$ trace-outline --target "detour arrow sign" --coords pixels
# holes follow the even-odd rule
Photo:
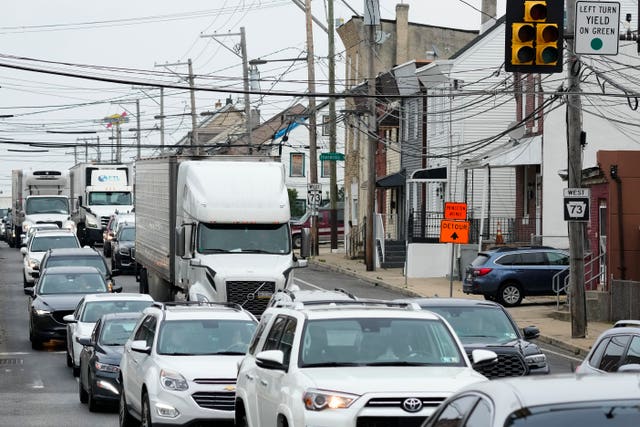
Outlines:
[[[467,244],[469,241],[469,235],[470,223],[467,221],[462,221],[442,220],[440,230],[440,243],[448,243]]]

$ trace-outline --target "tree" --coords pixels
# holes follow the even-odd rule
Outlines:
[[[297,189],[287,188],[289,200],[291,217],[298,218],[304,214],[304,210],[301,203],[299,203],[298,198],[298,194]]]

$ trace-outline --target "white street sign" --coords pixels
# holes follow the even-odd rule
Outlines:
[[[307,190],[307,202],[310,208],[314,210],[320,206],[322,202],[322,185],[319,183],[309,183]]]
[[[576,1],[575,29],[574,37],[576,54],[601,55],[618,55],[619,40],[620,2],[586,1]]]

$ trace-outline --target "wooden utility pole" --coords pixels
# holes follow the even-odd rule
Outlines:
[[[243,71],[244,99],[244,104],[245,113],[248,150],[249,154],[253,154],[252,139],[252,123],[250,99],[249,88],[249,71],[247,51],[245,31],[244,27],[240,27],[241,48]]]
[[[190,89],[191,113],[192,125],[192,133],[191,144],[194,151],[196,155],[201,155],[198,137],[197,120],[195,99],[194,78],[192,64],[190,57],[188,60],[189,83]]]
[[[136,159],[140,159],[141,157],[141,127],[140,106],[140,100],[136,98],[136,120],[137,124],[136,139],[137,155]]]
[[[329,151],[334,154],[337,150],[336,143],[336,107],[334,95],[335,93],[335,41],[334,0],[328,0],[328,61],[329,93],[331,96],[329,100]],[[338,222],[337,201],[338,197],[337,180],[337,161],[333,160],[329,162],[330,186],[330,217],[331,239],[331,249],[338,249]]]
[[[309,182],[316,185],[318,181],[317,172],[317,144],[316,133],[317,129],[316,114],[316,102],[314,96],[310,96],[308,102],[309,124],[309,151],[310,161]],[[306,29],[307,45],[308,88],[309,95],[314,95],[316,91],[315,81],[313,33],[312,21],[313,17],[311,9],[311,0],[305,0]],[[311,251],[312,255],[318,255],[318,239],[317,218],[318,212],[315,208],[311,217]]]
[[[581,142],[582,126],[582,110],[580,89],[579,66],[580,57],[574,52],[575,40],[571,37],[567,37],[568,59],[567,69],[568,89],[567,103],[568,151],[568,188],[582,188],[582,146]],[[586,337],[587,324],[586,315],[586,301],[584,283],[584,222],[569,221],[568,226],[570,253],[569,293],[571,317],[571,328],[572,338],[581,338]],[[574,35],[575,21],[576,0],[567,0],[566,4],[567,18],[567,31],[569,35]]]
[[[375,189],[376,182],[375,159],[377,140],[377,130],[376,91],[376,80],[374,64],[375,42],[375,33],[376,27],[379,23],[379,16],[376,16],[375,11],[379,10],[379,5],[378,0],[366,0],[366,6],[369,12],[365,14],[365,24],[368,36],[367,39],[369,49],[368,58],[368,69],[367,80],[369,100],[368,138],[367,151],[367,193],[366,214],[365,255],[366,271],[375,271],[375,252],[376,248],[375,239]]]

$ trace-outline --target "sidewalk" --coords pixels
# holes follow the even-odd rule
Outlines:
[[[404,279],[402,268],[386,269],[381,268],[374,271],[367,271],[363,260],[352,260],[347,258],[342,250],[332,253],[328,246],[320,246],[320,255],[309,258],[310,267],[326,269],[356,277],[376,285],[391,288],[412,297],[447,297],[452,296],[458,298],[475,298],[484,299],[479,295],[467,295],[462,292],[462,282],[456,280],[452,282],[447,278]],[[550,316],[556,311],[556,297],[536,297],[534,298],[525,298],[522,305],[507,309],[521,328],[525,326],[534,325],[540,329],[541,335],[538,341],[552,344],[571,352],[579,357],[584,357],[600,333],[612,327],[612,324],[599,322],[589,322],[587,326],[587,338],[571,338],[571,322],[555,319]]]

